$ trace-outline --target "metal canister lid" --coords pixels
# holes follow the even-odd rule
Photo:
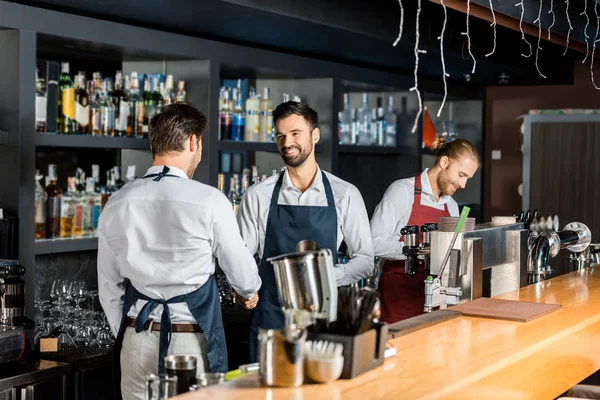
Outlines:
[[[187,355],[169,355],[164,358],[164,364],[166,369],[173,370],[191,370],[196,368],[197,363],[197,359],[195,356]]]

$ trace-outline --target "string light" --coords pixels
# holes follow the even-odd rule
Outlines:
[[[443,108],[447,97],[447,84],[446,77],[450,76],[446,72],[445,60],[444,57],[443,42],[447,21],[447,10],[443,0],[441,0],[441,4],[443,8],[444,12],[444,22],[442,28],[441,34],[438,38],[440,41],[440,49],[442,68],[442,75],[444,87],[444,96],[440,107],[437,113],[437,117],[439,118],[441,114]]]
[[[587,30],[590,21],[587,12],[587,0],[585,0],[584,3],[584,11],[579,15],[585,15],[587,21],[584,29],[584,33],[586,45],[586,54],[584,60],[582,61],[582,65],[587,60],[589,53],[589,43],[588,38],[589,40],[589,35],[587,34]]]
[[[465,36],[467,36],[468,47],[468,51],[470,55],[473,60],[473,64],[472,73],[475,73],[476,65],[476,60],[471,50],[471,43],[469,29],[470,6],[470,0],[467,0],[466,27],[466,32],[462,32],[461,34]]]
[[[414,79],[415,83],[414,87],[410,88],[410,91],[416,91],[419,106],[419,110],[415,118],[414,124],[411,133],[415,133],[417,128],[420,117],[423,111],[422,101],[420,92],[418,88],[418,77],[419,57],[419,53],[426,53],[426,51],[418,49],[420,36],[419,31],[419,21],[421,9],[421,0],[417,0],[416,26],[416,34],[414,52],[415,56],[415,60]]]
[[[531,43],[526,39],[525,34],[523,28],[524,6],[524,2],[522,1],[515,5],[515,6],[519,7],[520,5],[521,9],[521,10],[519,26],[521,33],[522,37],[522,41],[524,41],[529,47],[530,52],[529,55],[525,55],[524,53],[520,53],[523,57],[528,58],[532,56],[533,52]]]
[[[594,63],[596,43],[599,41],[598,36],[600,28],[600,15],[598,14],[597,3],[598,2],[594,2],[594,11],[596,18],[596,31],[594,39],[592,46],[592,50],[590,66],[591,79],[594,87],[595,89],[600,90],[600,87],[597,86],[595,82],[593,69]]]
[[[538,72],[542,77],[546,79],[546,76],[540,71],[538,63],[539,56],[539,52],[541,49],[540,42],[541,44],[541,13],[543,4],[543,0],[540,0],[540,5],[538,14],[538,18],[534,21],[534,23],[538,22],[538,38],[536,51],[535,64],[536,68]]]
[[[565,12],[567,20],[569,24],[569,29],[567,32],[566,43],[565,50],[563,54],[564,56],[567,52],[569,47],[570,33],[573,29],[573,26],[572,26],[569,14],[569,0],[567,0],[565,1],[566,5],[566,10]]]
[[[492,14],[493,20],[493,21],[490,26],[493,27],[494,41],[493,48],[491,52],[485,55],[487,57],[491,56],[495,51],[496,47],[496,19],[493,7],[492,0],[489,0],[490,8]]]
[[[556,17],[553,8],[553,0],[550,0],[550,10],[548,13],[548,14],[552,14],[552,23],[548,28],[548,40],[552,39],[551,38],[551,28],[555,25],[556,19]]]
[[[400,8],[400,16],[399,33],[397,38],[393,44],[394,48],[400,42],[402,35],[403,31],[404,15],[404,10],[402,0],[398,0],[398,1]]]

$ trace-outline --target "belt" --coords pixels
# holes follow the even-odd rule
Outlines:
[[[199,325],[195,324],[172,324],[171,327],[173,333],[203,333],[203,332]],[[136,320],[130,317],[126,317],[126,326],[131,327],[135,327]],[[160,331],[161,324],[157,322],[152,322],[152,331]],[[149,321],[143,326],[147,330],[151,322]]]

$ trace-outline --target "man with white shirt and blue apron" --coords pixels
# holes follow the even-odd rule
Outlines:
[[[208,122],[201,112],[186,104],[174,104],[166,107],[150,122],[149,133],[153,164],[143,178],[127,184],[110,198],[100,217],[98,232],[98,268],[99,298],[113,333],[117,336],[114,350],[115,362],[116,397],[126,399],[145,399],[145,382],[148,374],[164,372],[164,356],[171,354],[188,354],[198,357],[197,372],[227,372],[227,355],[218,290],[214,274],[216,258],[232,286],[248,309],[255,306],[261,282],[254,259],[241,238],[231,205],[220,191],[191,179],[201,159],[201,139]]]
[[[315,145],[320,139],[320,130],[318,126],[318,113],[305,103],[290,101],[279,105],[273,112],[273,124],[276,130],[276,138],[278,149],[287,167],[283,172],[249,188],[243,197],[237,217],[242,236],[251,252],[258,254],[260,260],[259,271],[262,281],[258,304],[252,316],[250,340],[250,360],[255,361],[257,357],[257,338],[258,328],[269,329],[281,329],[284,325],[284,316],[281,310],[272,264],[266,262],[268,258],[295,251],[296,244],[303,240],[313,240],[322,248],[330,248],[334,257],[336,282],[338,286],[349,285],[367,276],[373,269],[373,252],[368,217],[362,196],[355,186],[321,170],[315,160]],[[337,264],[337,253],[342,240],[346,243],[350,259],[347,264]]]

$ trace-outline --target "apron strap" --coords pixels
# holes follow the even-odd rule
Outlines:
[[[163,374],[164,370],[164,357],[166,357],[172,336],[172,330],[169,304],[186,302],[185,295],[176,296],[167,300],[163,299],[153,299],[139,292],[139,299],[148,301],[147,302],[140,311],[136,319],[135,326],[136,333],[143,331],[147,322],[149,321],[151,312],[160,304],[164,307],[161,316],[161,325],[159,343],[159,349],[158,372]]]
[[[282,186],[283,178],[285,172],[281,172],[279,177],[272,193],[270,205],[273,206],[277,206],[281,187]]]
[[[143,179],[152,178],[154,178],[153,181],[157,182],[161,181],[163,177],[174,177],[179,178],[179,176],[167,173],[171,170],[168,166],[163,166],[163,170],[159,173],[149,174],[144,176]]]

